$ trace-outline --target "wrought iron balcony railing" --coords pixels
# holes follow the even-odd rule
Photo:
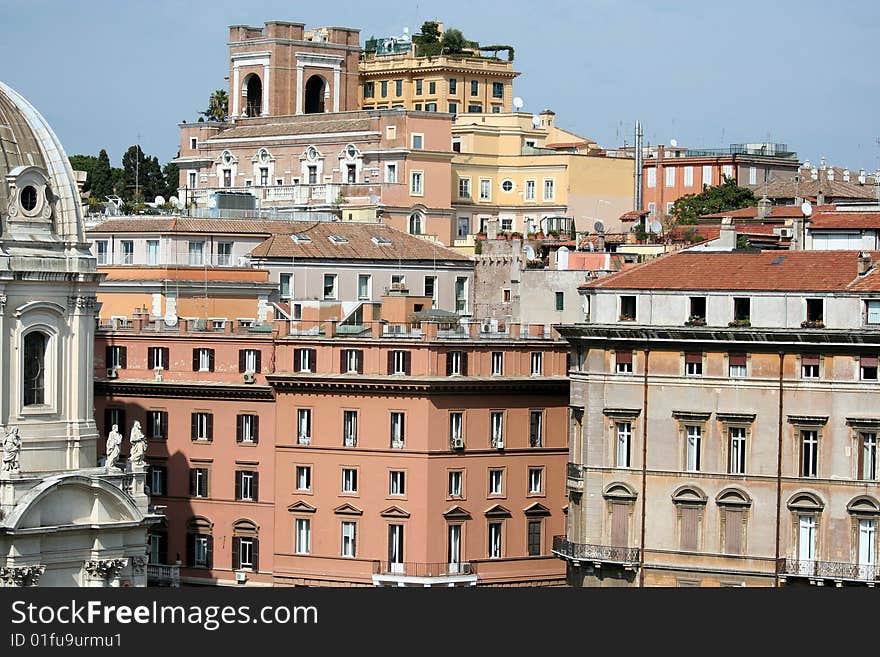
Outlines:
[[[880,570],[874,565],[864,565],[845,562],[834,562],[810,560],[801,560],[790,558],[781,558],[778,563],[778,573],[785,576],[846,581],[876,582],[880,577]]]
[[[575,543],[567,540],[565,536],[554,536],[553,543],[553,552],[566,560],[621,564],[632,567],[639,563],[640,550],[636,547],[624,547]]]
[[[443,577],[475,574],[475,570],[469,562],[449,563],[436,563],[398,562],[376,561],[374,565],[374,574],[381,575],[396,575],[412,577]]]

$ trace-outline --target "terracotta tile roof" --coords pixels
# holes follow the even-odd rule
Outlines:
[[[383,224],[371,224],[355,222],[322,222],[311,224],[301,223],[295,233],[309,236],[310,242],[295,242],[290,232],[274,234],[252,250],[251,255],[256,258],[299,258],[365,260],[426,260],[470,262],[468,257],[423,239],[393,229]],[[331,235],[339,236],[348,240],[343,243],[334,243],[329,239]],[[374,237],[390,240],[390,244],[382,245],[375,242]]]
[[[207,144],[218,140],[278,136],[294,136],[310,134],[346,132],[359,132],[376,130],[376,124],[367,117],[357,117],[356,118],[321,120],[312,118],[308,120],[292,121],[254,125],[245,125],[232,128],[221,132],[205,141]]]
[[[709,214],[700,216],[700,219],[719,219],[725,217],[731,217],[735,219],[750,219],[757,218],[758,207],[748,207],[739,209]],[[800,206],[776,205],[771,207],[769,218],[794,218],[803,216]]]
[[[648,211],[644,211],[632,210],[634,211],[629,211],[623,214],[619,217],[619,221],[624,222],[636,221],[648,215]]]
[[[680,251],[665,255],[586,284],[580,288],[643,290],[725,290],[842,292],[847,291],[880,291],[880,273],[876,266],[865,276],[860,278],[857,273],[859,251],[813,251],[709,252]],[[869,252],[875,263],[880,263],[880,252]]]
[[[838,229],[880,229],[880,211],[874,212],[853,212],[845,211],[843,212],[817,212],[812,215],[809,222],[809,226],[810,230]]]
[[[821,192],[827,200],[838,199],[875,200],[873,185],[861,185],[836,179],[832,181],[821,178],[817,180],[808,179],[797,182],[789,180],[772,179],[752,189],[757,198],[765,195],[769,198],[795,198],[818,197]]]
[[[142,218],[127,217],[109,219],[87,231],[90,234],[115,233],[172,233],[253,234],[258,235],[280,233],[290,234],[301,229],[303,225],[310,226],[311,222],[275,220],[227,219],[215,219],[180,217],[152,217],[146,216]]]

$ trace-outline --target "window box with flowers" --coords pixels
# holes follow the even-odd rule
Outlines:
[[[820,320],[806,320],[801,323],[801,328],[818,328],[820,329],[825,327],[824,321]]]
[[[747,319],[737,319],[729,322],[728,327],[751,327],[751,322]]]
[[[694,315],[689,317],[687,321],[685,322],[685,326],[706,326],[706,318]]]

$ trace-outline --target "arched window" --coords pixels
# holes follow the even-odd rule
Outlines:
[[[48,339],[44,332],[34,331],[25,335],[24,346],[24,370],[23,375],[24,405],[40,405],[45,403],[45,368],[46,350]]]
[[[245,88],[247,101],[246,110],[246,116],[251,117],[261,116],[262,111],[262,83],[258,75],[252,74],[246,79]]]
[[[212,568],[213,544],[212,523],[204,517],[195,517],[187,525],[187,565],[192,568]]]
[[[305,113],[323,113],[325,110],[324,101],[326,84],[323,78],[318,75],[313,75],[307,81],[305,87]]]
[[[409,220],[409,234],[422,234],[423,230],[423,224],[422,217],[421,213],[415,212],[410,215]]]
[[[259,552],[258,527],[253,521],[242,519],[233,524],[232,565],[233,570],[248,570],[258,572],[258,556]]]

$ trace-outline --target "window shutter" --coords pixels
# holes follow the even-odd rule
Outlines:
[[[611,542],[613,547],[628,547],[628,517],[630,505],[619,503],[612,503],[612,517]]]
[[[860,358],[860,363],[861,367],[878,367],[878,356],[872,356],[862,355]]]
[[[252,541],[252,555],[253,571],[257,572],[259,568],[259,542],[258,538],[254,537]]]
[[[213,536],[209,535],[207,538],[207,545],[206,556],[207,568],[210,569],[213,567]]]
[[[461,352],[461,376],[468,376],[468,354],[465,352]]]
[[[213,372],[215,369],[215,353],[214,349],[210,349],[209,352],[209,371]]]
[[[155,366],[155,347],[148,347],[148,363],[147,365],[148,369],[153,369]]]
[[[255,369],[257,373],[261,373],[261,350],[257,350],[256,352],[255,365]]]
[[[186,563],[191,567],[195,566],[195,547],[196,535],[191,533],[187,533],[186,550]]]
[[[393,365],[394,355],[394,351],[390,349],[387,353],[387,373],[390,375],[394,373]]]
[[[404,354],[404,367],[406,375],[411,375],[411,352],[407,350]]]
[[[162,347],[163,361],[163,368],[170,371],[170,350],[166,347]]]
[[[259,415],[253,415],[252,418],[253,441],[255,444],[259,442]]]
[[[105,366],[109,369],[112,365],[112,346],[105,346]]]
[[[127,347],[123,346],[119,347],[120,353],[120,367],[123,369],[127,368]]]
[[[802,357],[802,365],[810,365],[819,366],[819,354],[803,354]]]
[[[196,469],[192,468],[190,470],[190,497],[197,497],[197,482]]]
[[[245,351],[243,350],[239,350],[239,373],[244,373],[246,368]]]
[[[312,372],[317,372],[317,353],[316,349],[312,348],[308,349],[309,355],[309,360],[310,368]]]
[[[206,416],[206,436],[208,441],[213,441],[213,414],[209,412]]]
[[[691,364],[691,363],[700,364],[702,363],[702,352],[685,352],[685,362]]]
[[[453,371],[452,364],[452,353],[447,351],[446,358],[446,375],[451,377]]]
[[[119,409],[117,414],[119,427],[119,431],[124,434],[126,430],[126,411],[123,409]]]
[[[198,413],[191,413],[191,440],[196,440],[198,437]]]
[[[363,374],[364,368],[363,362],[364,358],[364,354],[363,350],[357,350],[356,355],[357,353],[356,359],[357,371],[359,374]]]
[[[747,362],[747,354],[740,352],[733,352],[729,354],[729,362],[730,366],[746,366]]]
[[[243,434],[243,415],[236,415],[236,442],[242,442]]]
[[[619,364],[633,364],[633,351],[616,351],[616,362]]]
[[[348,350],[342,349],[340,352],[340,373],[344,373],[347,372],[346,359],[347,354]]]
[[[697,515],[698,509],[695,507],[683,507],[681,510],[681,550],[693,551],[697,549]]]
[[[300,366],[301,360],[301,349],[297,348],[298,349],[294,349],[294,361],[293,372],[300,372],[301,370]]]
[[[252,498],[255,502],[259,500],[258,488],[259,476],[258,472],[254,471],[252,474]]]
[[[208,497],[209,493],[209,470],[206,468],[202,468],[203,475],[202,480],[203,483],[201,492],[203,497]]]
[[[235,499],[239,501],[242,497],[242,490],[241,492],[242,484],[242,471],[235,471],[235,482],[234,486],[235,494]]]
[[[232,570],[239,570],[241,566],[240,561],[240,557],[241,537],[233,537],[232,544]]]
[[[192,351],[192,369],[194,372],[200,370],[200,353],[199,355],[200,349],[195,347]]]
[[[727,509],[725,512],[725,546],[727,554],[734,554],[738,555],[742,553],[742,517],[743,511],[739,509]]]
[[[167,440],[169,436],[169,415],[167,411],[160,412],[162,432],[161,439]]]
[[[158,536],[159,550],[158,548],[160,563],[167,564],[168,562],[168,538],[167,533],[163,533],[156,535]]]

